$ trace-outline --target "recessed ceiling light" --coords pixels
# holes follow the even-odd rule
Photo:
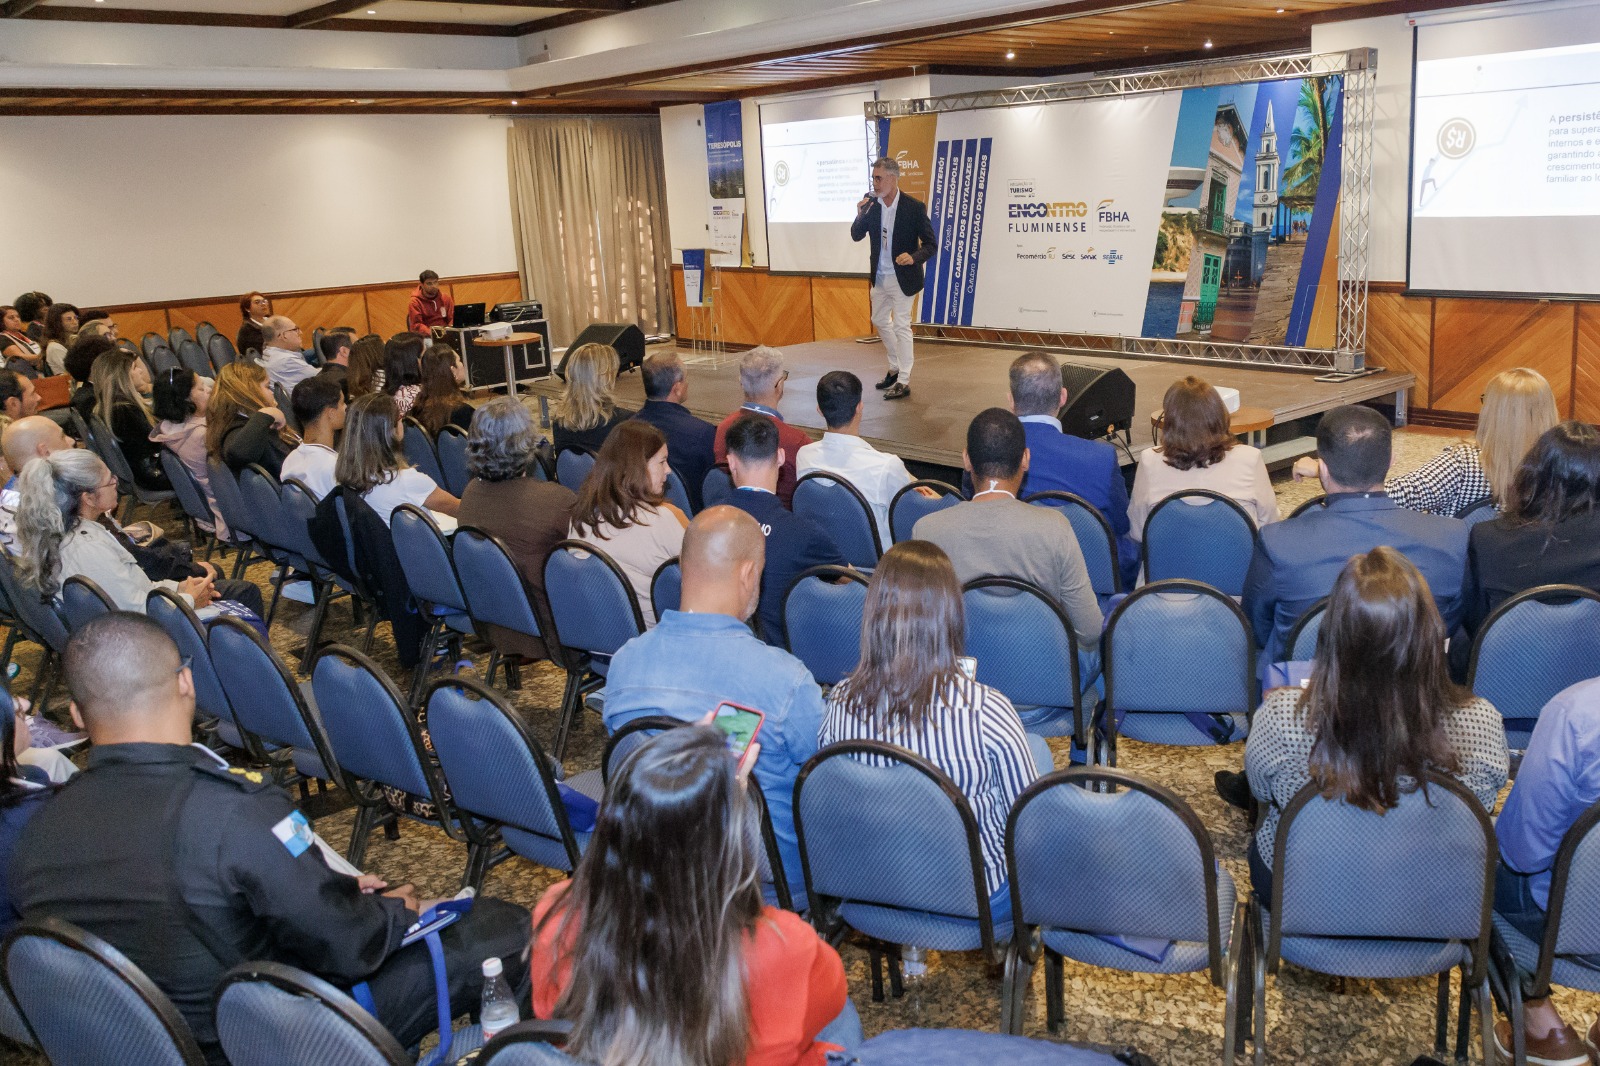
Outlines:
[[[1108,35],[1114,35],[1115,31],[1108,31]]]
[[[1276,13],[1281,14],[1285,13],[1285,8],[1280,7],[1276,9]]]
[[[376,13],[375,9],[367,9],[366,13],[369,15],[375,15]]]
[[[514,99],[511,102],[512,106],[519,106],[519,101]]]
[[[1015,56],[1015,51],[1007,51],[1005,54],[1005,58],[1008,60],[1014,60]]]
[[[1203,47],[1208,50],[1213,48],[1213,42],[1208,38],[1204,43]]]

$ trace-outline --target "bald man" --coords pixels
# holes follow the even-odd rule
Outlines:
[[[757,640],[747,623],[758,605],[765,558],[765,538],[753,517],[726,504],[702,511],[688,526],[681,549],[682,591],[680,610],[664,612],[653,629],[631,640],[614,656],[608,675],[604,707],[606,729],[612,732],[639,716],[663,714],[689,721],[697,720],[724,700],[757,709],[766,716],[760,734],[761,749],[753,774],[762,789],[796,903],[803,900],[804,885],[792,815],[792,793],[799,768],[816,751],[823,710],[821,690],[804,664],[786,651]]]
[[[18,419],[9,424],[0,436],[0,450],[12,475],[0,491],[0,545],[15,553],[16,511],[21,498],[17,488],[17,476],[28,461],[37,457],[43,457],[74,446],[57,423],[43,416],[34,415]]]
[[[269,960],[305,969],[345,989],[365,982],[379,1019],[404,1046],[411,1046],[436,1027],[436,1001],[429,949],[422,942],[401,948],[401,940],[421,909],[409,885],[394,890],[372,875],[349,876],[332,868],[289,796],[261,772],[231,769],[209,750],[191,743],[195,686],[189,669],[161,628],[141,615],[113,612],[86,625],[71,639],[64,657],[72,714],[94,742],[86,768],[37,814],[19,840],[10,870],[15,901],[25,919],[57,917],[81,926],[120,949],[170,996],[189,1024],[210,1063],[224,1064],[212,1016],[211,992],[228,967],[245,960]],[[453,1015],[475,1008],[481,995],[481,962],[498,956],[512,985],[526,988],[530,915],[524,908],[480,897],[469,914],[442,933]]]

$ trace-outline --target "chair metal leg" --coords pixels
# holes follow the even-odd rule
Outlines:
[[[897,944],[888,944],[886,950],[886,960],[891,996],[896,999],[903,998],[905,994],[901,953],[901,946]]]
[[[0,671],[8,670],[11,663],[15,646],[20,637],[20,623],[13,623],[9,629],[3,651],[0,651]]]
[[[431,621],[421,643],[419,660],[413,672],[413,680],[409,697],[410,706],[415,709],[419,706],[433,660],[441,643],[442,621],[436,619]]]
[[[311,661],[316,653],[321,633],[336,587],[333,581],[329,580],[322,583],[318,589],[313,612],[312,622],[305,646],[301,656],[300,669],[301,673],[309,673]]]
[[[371,832],[377,819],[378,812],[376,807],[362,803],[358,810],[347,849],[346,859],[357,868],[363,866]]]
[[[1494,1006],[1487,977],[1472,991],[1479,1016],[1483,1063],[1487,1066],[1492,1066],[1498,1057],[1495,1047],[1493,1030],[1495,1022]],[[1526,1066],[1525,1040],[1521,1027],[1521,1017],[1513,1020],[1514,1043],[1513,1052],[1521,1066]],[[1463,1061],[1464,1044],[1462,1049],[1458,1049],[1458,1060]],[[1520,1016],[1520,996],[1517,1012]]]
[[[1446,1054],[1450,1006],[1450,970],[1446,969],[1438,975],[1435,1017],[1435,1036],[1434,1051],[1435,1057],[1442,1059]]]
[[[1030,996],[1033,965],[1026,958],[1014,938],[1005,955],[1005,972],[1002,987],[1002,1013],[1001,1032],[1013,1035],[1021,1035],[1024,1023],[1026,1005]]]
[[[1254,1028],[1254,1066],[1265,1066],[1267,1020],[1266,1001],[1266,987],[1267,967],[1264,946],[1267,942],[1265,924],[1265,912],[1258,904],[1251,903],[1254,919],[1251,923],[1253,975],[1252,1005]]]
[[[582,704],[582,668],[568,671],[553,751],[554,757],[559,761],[563,759],[569,735]]]
[[[1222,1063],[1226,1066],[1233,1066],[1237,1056],[1240,1034],[1249,1031],[1251,1019],[1251,999],[1240,995],[1240,980],[1252,958],[1252,941],[1248,924],[1248,904],[1242,901],[1236,904],[1224,972],[1225,1012]]]
[[[362,654],[370,654],[376,627],[380,619],[375,607],[368,610],[368,620],[361,648]]]
[[[872,1001],[876,1003],[884,1002],[884,992],[882,968],[882,953],[879,949],[876,940],[868,944],[869,966],[871,974]]]
[[[494,682],[494,678],[496,671],[500,664],[501,654],[498,649],[492,649],[490,657],[487,664],[486,675],[487,682],[491,687]]]
[[[1460,969],[1461,978],[1455,1051],[1456,1062],[1462,1066],[1466,1066],[1467,1058],[1467,1047],[1470,1036],[1472,1013],[1479,990],[1472,987],[1468,968],[1464,964]],[[1486,983],[1485,976],[1480,983]]]
[[[250,548],[248,544],[239,544],[231,576],[234,581],[241,578],[246,568],[248,558],[250,554]]]
[[[29,699],[36,713],[42,713],[54,686],[54,674],[58,655],[46,645]]]
[[[1053,1035],[1059,1035],[1064,1022],[1063,985],[1063,970],[1062,957],[1054,951],[1044,948],[1044,961],[1046,1004],[1046,1022],[1048,1031]]]
[[[269,631],[281,598],[284,585],[288,578],[289,568],[288,563],[279,565],[274,583],[274,590],[267,613],[265,621]]]
[[[468,844],[467,860],[461,887],[473,889],[475,893],[481,892],[483,882],[486,876],[493,847],[491,843],[473,842]]]

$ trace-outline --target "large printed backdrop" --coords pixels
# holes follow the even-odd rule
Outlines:
[[[1196,339],[1327,348],[1334,343],[1340,131],[1340,79],[1317,77],[1154,94],[947,113],[889,120],[879,137],[901,164],[906,191],[927,200],[941,248],[929,265],[921,322],[1033,331]]]

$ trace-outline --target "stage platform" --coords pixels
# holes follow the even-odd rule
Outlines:
[[[830,339],[783,347],[789,375],[780,409],[786,420],[819,438],[825,426],[815,406],[815,385],[822,374],[839,369],[853,370],[867,387],[861,434],[879,448],[919,462],[960,468],[966,428],[974,415],[988,406],[1008,406],[1007,369],[1021,351],[1015,348],[917,341],[911,396],[886,402],[872,386],[887,370],[882,344]],[[1344,404],[1375,399],[1395,403],[1402,422],[1414,374],[1386,372],[1339,383],[1316,383],[1313,372],[1273,368],[1267,369],[1056,353],[1066,362],[1121,367],[1136,385],[1132,454],[1152,446],[1149,417],[1174,379],[1193,372],[1214,384],[1239,389],[1242,405],[1272,409],[1279,424],[1289,422]],[[724,354],[721,366],[706,365],[692,350],[677,348],[689,367],[690,390],[686,406],[698,416],[717,423],[742,402],[737,352]],[[618,383],[619,402],[634,409],[644,402],[640,375],[629,372]],[[1269,460],[1302,454],[1311,448],[1270,437]],[[532,395],[558,396],[562,384],[554,377],[523,387]]]

